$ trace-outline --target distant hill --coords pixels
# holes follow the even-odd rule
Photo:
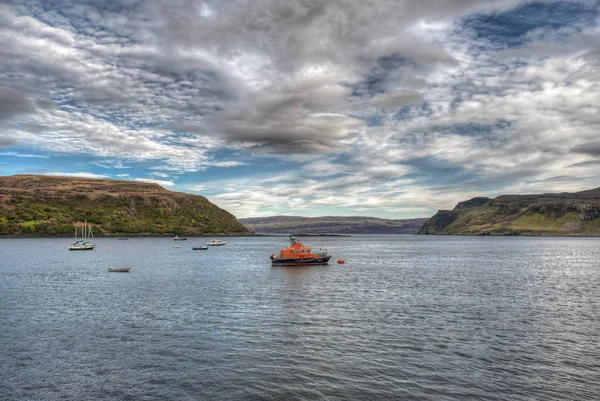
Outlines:
[[[93,225],[95,234],[166,234],[177,233],[185,235],[196,235],[214,233],[248,233],[247,229],[236,220],[235,216],[211,203],[204,197],[196,195],[169,191],[156,184],[114,180],[29,175],[0,176],[0,235],[55,234],[69,234],[74,232],[74,227],[82,224],[85,220]]]
[[[477,197],[467,201],[461,202],[452,210],[441,210],[423,225],[418,234],[430,235],[434,234],[468,235],[547,235],[570,236],[600,236],[600,188],[591,190],[573,193],[544,194],[536,195],[504,195],[491,199],[483,197]]]
[[[382,219],[370,217],[334,217],[330,216],[313,218],[294,216],[275,216],[273,217],[251,218],[239,219],[240,222],[249,229],[258,233],[287,234],[291,232],[297,231],[308,234],[412,234],[416,233],[424,222],[428,220],[427,218],[421,218],[397,220]]]

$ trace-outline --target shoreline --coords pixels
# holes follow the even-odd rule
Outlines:
[[[121,238],[174,238],[176,234],[156,234],[152,233],[144,234],[127,234],[124,233],[120,234],[94,234],[94,238],[112,238],[116,239]],[[182,237],[190,238],[217,237],[248,237],[261,236],[263,235],[252,233],[208,233],[206,234],[201,234],[187,235],[181,234]],[[0,235],[0,239],[7,238],[18,238],[22,239],[31,238],[73,238],[73,234],[64,234],[42,235],[39,234],[31,235],[3,234],[5,235]]]
[[[353,235],[349,234],[293,234],[293,236],[298,237],[350,237]],[[256,233],[256,236],[280,237],[289,237],[290,235],[291,234],[277,233]],[[374,234],[377,235],[381,235],[379,234]]]
[[[366,233],[364,234],[309,234],[295,235],[298,237],[337,237],[348,238],[357,235],[397,235],[408,236],[431,237],[460,237],[467,238],[477,237],[514,238],[516,237],[527,238],[600,238],[600,235],[525,235],[485,235],[437,234],[425,234],[379,233]],[[181,235],[189,239],[196,238],[225,237],[289,237],[289,234],[283,234],[275,233],[271,234],[265,233],[216,233],[213,234]],[[174,238],[175,234],[134,234],[104,235],[100,234],[93,237],[98,239],[113,238],[111,239],[128,238]],[[6,234],[0,236],[0,240],[5,239],[48,239],[55,238],[59,239],[68,238],[73,239],[73,235],[20,235]]]
[[[239,234],[233,233],[218,233],[215,234],[182,235],[182,237],[189,238],[231,237],[289,237],[289,234],[276,234],[254,233]],[[135,234],[105,235],[101,234],[99,235],[94,235],[94,239],[107,238],[111,238],[115,239],[124,238],[174,238],[174,234]],[[56,235],[20,235],[7,234],[3,235],[0,235],[0,239],[35,239],[58,238],[73,238],[73,235],[58,234]],[[297,235],[297,237],[351,237],[351,234],[305,234],[303,235]]]

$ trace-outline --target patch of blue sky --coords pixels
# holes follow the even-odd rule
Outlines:
[[[45,174],[49,172],[65,172],[84,171],[83,169],[89,167],[88,162],[84,156],[70,155],[44,155],[50,157],[29,157],[21,155],[38,155],[30,149],[17,147],[2,150],[3,155],[0,155],[3,163],[3,172],[8,175],[23,174]],[[105,175],[107,170],[104,170]]]
[[[580,29],[580,27],[593,24],[598,17],[599,13],[597,3],[593,2],[565,1],[548,1],[546,2],[533,2],[518,7],[510,11],[497,14],[479,14],[470,16],[463,19],[462,26],[473,33],[476,39],[480,39],[497,48],[512,47],[522,47],[528,42],[527,34],[538,29],[555,30],[569,27],[575,29]]]
[[[442,133],[474,137],[483,139],[493,137],[495,137],[498,131],[510,128],[513,123],[507,120],[499,120],[494,124],[480,124],[476,123],[456,124],[450,126],[440,127],[436,130]]]
[[[204,182],[238,179],[240,177],[247,177],[249,181],[254,177],[258,177],[271,175],[275,172],[282,174],[287,171],[292,172],[298,172],[298,167],[297,163],[273,157],[251,157],[243,152],[224,149],[222,149],[210,155],[212,160],[221,160],[215,165],[209,165],[205,168],[199,171],[186,173],[179,176],[176,184],[183,185],[201,184]],[[238,163],[235,165],[228,165],[229,162]]]
[[[488,194],[488,197],[492,197],[502,194],[504,186],[510,186],[516,176],[522,176],[531,173],[527,170],[513,171],[503,171],[500,169],[494,174],[490,175],[489,171],[485,173],[480,173],[476,167],[467,169],[459,166],[452,166],[446,161],[431,156],[412,160],[406,164],[414,166],[418,166],[418,172],[405,176],[414,180],[416,184],[426,186],[439,193],[451,193],[464,192],[468,191]]]
[[[448,162],[439,159],[433,156],[417,158],[408,161],[404,164],[415,167],[417,172],[406,175],[405,178],[415,179],[419,184],[431,186],[442,185],[447,185],[455,183],[460,183],[466,180],[476,178],[476,176],[463,168],[449,165]]]
[[[409,66],[416,67],[415,61],[407,57],[395,53],[387,56],[381,57],[376,61],[375,65],[364,79],[353,85],[348,85],[352,90],[351,96],[360,97],[371,97],[379,94],[386,93],[390,78],[390,74],[402,67]]]
[[[429,115],[433,113],[430,103],[425,101],[425,102],[408,105],[400,109],[395,113],[394,118],[395,121],[409,119],[421,116],[425,116]]]
[[[366,121],[367,125],[367,126],[372,127],[382,126],[385,124],[386,120],[386,115],[383,113],[379,112],[375,112],[375,113],[369,116]]]

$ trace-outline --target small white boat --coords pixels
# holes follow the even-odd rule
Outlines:
[[[171,248],[180,248],[180,246],[176,246],[176,245]]]
[[[128,272],[130,271],[130,267],[116,267],[111,266],[108,270],[110,272]]]
[[[226,245],[226,242],[224,241],[218,240],[214,240],[214,239],[210,241],[205,245],[208,246],[221,246]]]
[[[183,241],[188,239],[185,237],[179,237],[179,236],[177,233],[176,235],[173,239],[173,240],[178,241]]]

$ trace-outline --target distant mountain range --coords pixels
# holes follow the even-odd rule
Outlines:
[[[335,217],[329,216],[312,218],[295,216],[275,216],[273,217],[252,218],[238,219],[242,224],[250,230],[257,233],[274,234],[288,234],[292,232],[298,232],[306,234],[315,234],[319,235],[334,234],[415,234],[421,226],[429,218],[422,218],[395,220],[384,219],[369,217]]]
[[[235,216],[211,203],[203,196],[168,191],[157,184],[114,180],[28,175],[0,176],[0,235],[46,235],[69,234],[74,232],[74,227],[79,226],[86,220],[96,234],[169,234],[196,235],[218,233],[248,234],[248,230],[236,220]]]
[[[600,188],[591,190],[573,193],[544,194],[536,195],[503,195],[492,199],[483,197],[477,197],[467,201],[461,202],[452,210],[440,210],[420,228],[418,234],[431,235],[439,234],[462,235],[535,235],[580,236],[600,236]]]

